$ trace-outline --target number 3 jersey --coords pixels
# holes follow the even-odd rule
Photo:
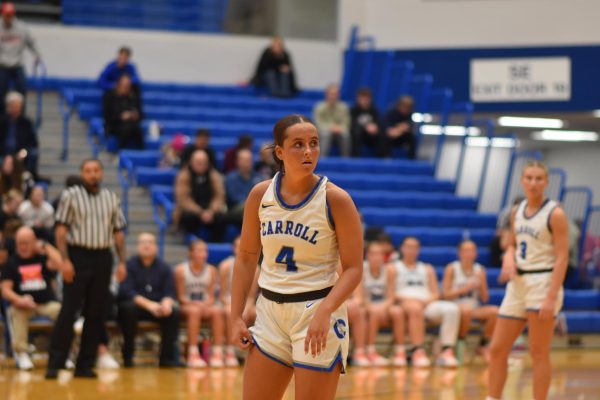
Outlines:
[[[327,204],[326,193],[327,178],[323,176],[304,200],[294,205],[286,204],[280,194],[281,174],[277,172],[265,193],[259,206],[260,231],[263,255],[259,280],[259,286],[271,291],[286,294],[298,293],[319,290],[333,285],[337,278],[336,269],[339,263],[338,244],[333,221]]]
[[[550,217],[552,212],[557,206],[557,202],[546,199],[539,209],[532,215],[527,217],[525,213],[527,205],[526,199],[519,205],[515,214],[514,226],[516,238],[516,260],[518,268],[524,271],[533,271],[553,268],[555,260],[555,256],[551,230],[550,227]]]

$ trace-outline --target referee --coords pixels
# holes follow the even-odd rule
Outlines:
[[[103,166],[99,160],[86,160],[81,165],[82,186],[74,186],[64,191],[57,209],[55,234],[57,246],[64,260],[61,270],[64,282],[62,308],[55,324],[50,345],[48,367],[46,379],[56,379],[58,370],[64,368],[73,338],[73,325],[77,313],[82,307],[85,320],[74,376],[78,377],[95,378],[96,374],[92,369],[95,362],[100,333],[104,328],[113,260],[111,249],[114,241],[119,261],[116,278],[121,282],[126,276],[125,259],[125,239],[123,231],[126,225],[117,194],[101,187],[103,175]]]

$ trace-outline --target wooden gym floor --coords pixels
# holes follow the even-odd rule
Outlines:
[[[132,369],[113,371],[100,371],[99,380],[72,379],[70,372],[62,371],[58,381],[47,381],[43,379],[43,368],[38,368],[32,372],[22,372],[12,368],[3,368],[0,372],[0,400],[100,400],[109,399],[113,400],[214,399],[241,399],[242,369],[200,370],[177,369],[163,370],[149,366]],[[381,368],[352,368],[340,381],[337,399],[418,400],[442,400],[483,399],[485,395],[485,383],[488,375],[485,366],[476,361],[473,365],[463,367],[455,371],[436,368],[428,370]],[[600,350],[555,350],[552,355],[554,369],[550,399],[600,400]],[[507,400],[532,400],[530,360],[527,355],[515,355],[511,360],[511,366],[504,396]],[[293,399],[293,387],[289,388],[285,399]]]

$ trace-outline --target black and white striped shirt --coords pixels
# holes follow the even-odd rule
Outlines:
[[[69,245],[78,246],[91,249],[109,249],[113,243],[113,232],[126,228],[126,222],[123,214],[118,196],[110,190],[103,188],[97,193],[88,192],[83,186],[75,186],[63,191],[56,213],[56,222],[69,227],[67,239]]]

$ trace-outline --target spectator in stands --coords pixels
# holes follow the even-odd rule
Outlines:
[[[379,113],[373,102],[371,89],[367,88],[360,88],[357,93],[356,103],[351,109],[351,126],[352,148],[352,156],[357,157],[361,155],[361,149],[364,145],[369,151],[369,155],[378,156],[382,154],[382,133],[380,128]]]
[[[105,131],[108,136],[114,136],[118,142],[118,149],[144,149],[144,143],[141,122],[143,116],[141,100],[138,94],[132,90],[131,81],[129,75],[121,75],[114,90],[109,91],[104,94],[103,105],[105,125]]]
[[[392,156],[391,149],[400,147],[406,150],[408,158],[413,159],[416,157],[416,140],[412,118],[414,106],[414,101],[412,97],[408,96],[402,96],[397,102],[395,106],[388,111],[384,119],[385,138],[384,142],[385,144],[383,148],[388,152],[383,155],[388,156]]]
[[[159,168],[168,168],[179,167],[181,160],[181,156],[185,148],[187,139],[182,133],[176,133],[172,139],[163,143],[160,150],[161,152],[161,158],[159,162]]]
[[[180,166],[182,168],[187,166],[192,154],[197,150],[204,150],[208,156],[211,167],[217,169],[217,163],[215,154],[214,150],[210,146],[210,130],[201,128],[196,131],[195,138],[194,142],[187,145],[182,152]]]
[[[200,227],[206,227],[211,230],[211,241],[222,242],[226,228],[225,219],[225,190],[222,176],[210,165],[207,153],[203,150],[197,150],[192,155],[189,165],[178,173],[175,183],[175,195],[176,207],[174,211],[173,219],[187,234],[197,234]]]
[[[35,185],[35,181],[30,173],[24,169],[23,164],[21,160],[11,155],[7,155],[2,160],[2,164],[0,170],[0,195],[4,195],[9,191],[14,189],[23,194],[28,193],[31,188]]]
[[[348,313],[352,331],[355,336],[355,351],[353,357],[353,364],[357,366],[386,366],[391,363],[376,351],[375,342],[380,327],[392,326],[394,334],[395,350],[393,365],[401,367],[406,366],[406,356],[404,346],[404,315],[401,307],[395,304],[395,290],[396,272],[393,264],[385,264],[384,246],[377,242],[371,242],[366,245],[366,259],[364,263],[364,268],[362,281],[354,292],[352,301],[348,304]],[[360,332],[363,328],[366,332],[366,342],[365,339],[365,332]]]
[[[122,350],[124,367],[132,367],[135,348],[135,339],[138,320],[145,320],[159,322],[161,329],[161,346],[159,362],[159,366],[168,368],[178,366],[178,361],[176,357],[176,348],[179,324],[179,311],[176,305],[176,293],[172,269],[167,263],[157,257],[158,249],[155,236],[150,233],[141,233],[137,239],[137,254],[127,261],[127,278],[120,284],[118,298],[118,321],[122,331],[124,341]]]
[[[199,354],[198,343],[198,338],[202,321],[211,321],[213,344],[209,363],[211,367],[224,367],[223,347],[225,340],[224,311],[221,307],[215,304],[215,291],[218,281],[218,273],[215,267],[207,262],[208,258],[208,247],[204,241],[198,240],[191,243],[189,247],[189,257],[187,261],[178,265],[175,270],[175,278],[178,299],[182,307],[181,311],[187,322],[188,351],[187,356],[187,366],[191,368],[202,368],[208,366]],[[237,363],[232,348],[228,347],[228,358],[231,364],[231,358],[235,359],[235,366]]]
[[[33,229],[37,237],[44,240],[52,240],[52,229],[54,225],[54,208],[45,199],[45,192],[43,187],[39,186],[35,186],[31,191],[28,199],[22,202],[17,213],[23,223]]]
[[[16,18],[16,12],[14,4],[10,2],[3,2],[1,9],[2,17],[2,22],[0,25],[0,99],[4,99],[9,89],[11,82],[14,86],[15,90],[23,96],[26,96],[27,88],[27,84],[23,62],[23,53],[26,46],[34,55],[36,63],[40,61],[41,57],[34,40],[26,25],[21,21]],[[5,113],[4,103],[0,102],[0,116]]]
[[[130,78],[132,87],[135,92],[139,94],[140,84],[140,79],[136,67],[130,60],[132,53],[131,48],[124,46],[118,50],[117,58],[106,66],[98,78],[98,86],[106,92],[115,89],[118,82],[123,75],[128,75]]]
[[[412,363],[414,367],[430,367],[430,362],[423,347],[425,334],[425,321],[441,324],[439,338],[443,349],[437,360],[437,364],[444,367],[458,367],[458,362],[455,357],[454,350],[460,325],[460,313],[459,308],[455,303],[441,300],[436,273],[433,267],[418,260],[420,248],[420,243],[416,238],[408,236],[404,240],[401,246],[402,259],[394,263],[397,275],[396,286],[396,297],[403,309],[408,321],[408,331],[413,346]]]
[[[38,138],[32,121],[23,114],[24,97],[20,93],[12,91],[6,96],[7,114],[0,118],[0,156],[12,155],[22,160],[24,165],[37,181],[43,180],[48,182],[49,179],[38,176]]]
[[[254,171],[253,164],[253,155],[251,151],[247,149],[242,149],[237,152],[237,169],[231,172],[226,176],[225,183],[225,188],[227,200],[228,212],[228,221],[241,227],[242,222],[245,202],[250,190],[258,183],[264,180],[262,176]]]
[[[324,156],[328,156],[332,145],[335,141],[339,147],[342,156],[350,156],[351,150],[350,125],[351,120],[350,117],[349,109],[346,103],[340,100],[339,86],[336,84],[331,84],[326,88],[325,95],[325,100],[316,104],[313,110],[313,116],[320,135],[320,153]]]
[[[285,50],[282,37],[274,37],[271,42],[270,46],[264,50],[257,65],[255,73],[251,81],[251,83],[257,87],[267,87],[268,92],[271,96],[287,98],[293,96],[297,91],[294,72],[289,53]]]
[[[21,192],[15,189],[11,189],[6,193],[2,195],[0,211],[0,231],[3,231],[5,227],[9,221],[14,220],[21,222],[21,221],[17,213],[21,203],[23,202],[23,196]]]
[[[269,179],[273,177],[277,171],[277,164],[273,157],[272,144],[263,144],[260,149],[259,157],[260,157],[259,161],[255,165],[255,171],[262,176],[262,179],[265,180]]]
[[[484,325],[477,352],[489,363],[489,350],[488,345],[493,334],[499,307],[489,304],[489,294],[486,271],[484,267],[476,262],[477,256],[477,246],[472,240],[463,240],[458,247],[458,260],[447,265],[444,272],[443,283],[443,298],[459,305],[461,319],[459,331],[459,345],[462,346],[471,326],[472,319],[481,321]]]
[[[253,145],[253,137],[249,134],[243,134],[238,139],[238,143],[234,146],[226,150],[224,158],[223,172],[226,174],[236,169],[237,165],[237,154],[240,150],[245,149],[252,151]]]
[[[11,304],[9,315],[11,320],[12,330],[12,343],[16,356],[17,368],[24,370],[33,369],[33,364],[28,353],[28,327],[30,318],[37,316],[46,316],[53,320],[57,318],[60,308],[53,289],[56,272],[62,266],[62,258],[58,250],[46,242],[38,241],[32,229],[28,227],[21,227],[16,234],[16,254],[3,269],[1,288],[3,298]]]

